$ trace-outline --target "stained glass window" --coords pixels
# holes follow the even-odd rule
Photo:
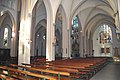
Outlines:
[[[112,34],[111,29],[108,25],[104,24],[101,26],[100,26],[99,39],[100,44],[109,43],[113,42],[112,41]]]
[[[76,17],[74,17],[72,21],[72,34],[76,33],[77,31],[78,33],[78,18]]]
[[[6,46],[8,45],[8,28],[5,28],[4,31],[4,36],[3,45]]]
[[[72,21],[72,36],[71,34],[72,40],[72,49],[73,51],[77,51],[78,53],[79,49],[78,38],[78,26],[79,28],[78,22],[78,18],[75,16]]]

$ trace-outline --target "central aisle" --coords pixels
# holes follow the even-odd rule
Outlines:
[[[111,63],[113,62],[110,63],[101,70],[95,75],[94,74],[94,78],[93,76],[90,80],[120,80],[120,61],[119,63],[117,62],[115,62]]]

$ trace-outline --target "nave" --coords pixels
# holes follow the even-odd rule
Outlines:
[[[0,76],[2,79],[11,80],[39,80],[43,79],[54,80],[72,80],[70,79],[77,80],[75,79],[82,80],[88,80],[97,75],[101,69],[103,69],[108,63],[108,57],[116,59],[116,61],[119,61],[120,55],[120,0],[0,0],[0,66],[1,74],[5,76]],[[61,58],[63,60],[57,60]]]

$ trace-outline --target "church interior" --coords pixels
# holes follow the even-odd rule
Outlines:
[[[0,80],[119,80],[120,78],[120,71],[119,73],[120,67],[120,0],[0,0]]]

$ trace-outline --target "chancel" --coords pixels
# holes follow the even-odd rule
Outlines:
[[[119,73],[120,67],[120,0],[0,0],[0,79],[5,80],[42,80],[40,79],[47,80],[119,80],[120,76],[119,77],[120,71]]]

